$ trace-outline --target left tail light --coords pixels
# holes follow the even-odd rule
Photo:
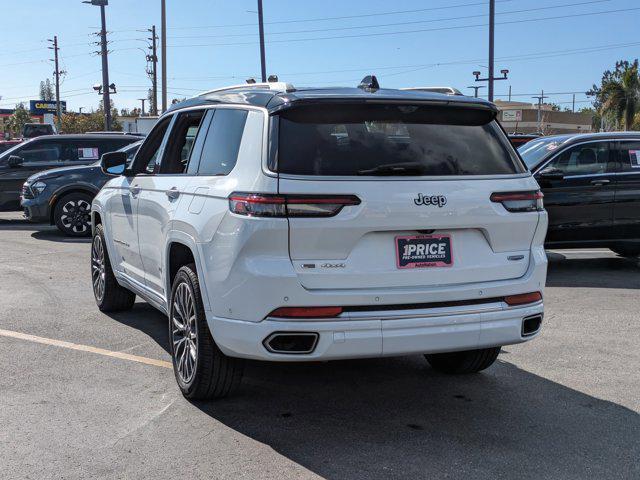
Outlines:
[[[329,217],[337,215],[345,206],[359,205],[361,202],[359,198],[353,195],[283,195],[247,193],[237,192],[229,195],[229,208],[231,212],[241,215],[256,217]]]
[[[541,211],[544,209],[543,200],[543,192],[539,191],[507,192],[501,192],[491,193],[490,200],[495,203],[501,203],[508,212],[522,212]]]

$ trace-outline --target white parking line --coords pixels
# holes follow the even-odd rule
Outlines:
[[[110,350],[64,341],[42,337],[32,335],[14,331],[0,329],[0,336],[9,337],[32,342],[80,351],[88,352],[96,354],[135,362],[165,368],[172,369],[173,367],[171,362],[164,361]]]

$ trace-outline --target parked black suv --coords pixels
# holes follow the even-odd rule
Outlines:
[[[555,248],[592,247],[606,247],[623,256],[636,256],[640,254],[640,132],[609,132],[605,133],[551,136],[533,140],[517,149],[540,185],[544,194],[544,203],[549,216],[549,226],[545,245]]]
[[[96,162],[103,153],[114,151],[126,145],[139,141],[138,137],[122,135],[96,135],[81,134],[77,135],[53,135],[41,136],[22,143],[0,154],[0,211],[11,211],[20,210],[20,195],[24,181],[33,174],[41,171],[59,167],[85,165]]]
[[[69,167],[54,169],[41,172],[29,177],[23,186],[21,202],[26,218],[33,222],[55,224],[64,234],[72,236],[85,236],[91,234],[90,216],[91,202],[97,193],[107,181],[114,177],[103,172],[99,161],[89,165]],[[127,165],[131,162],[142,142],[138,141],[118,150],[127,154]]]

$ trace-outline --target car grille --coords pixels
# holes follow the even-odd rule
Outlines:
[[[22,190],[21,194],[23,198],[28,199],[32,199],[35,197],[34,196],[29,186],[30,185],[24,184],[22,188]]]

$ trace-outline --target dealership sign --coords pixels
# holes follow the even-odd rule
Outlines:
[[[30,113],[33,115],[41,115],[49,113],[57,114],[57,103],[59,103],[55,101],[37,100],[30,100]],[[61,110],[63,113],[66,112],[66,101],[60,101]]]
[[[503,122],[521,122],[522,120],[522,110],[505,110],[503,111],[502,112],[502,118]]]

